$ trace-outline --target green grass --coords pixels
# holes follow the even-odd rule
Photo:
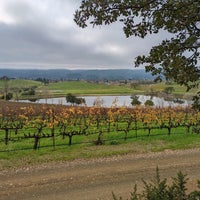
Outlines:
[[[145,85],[140,85],[139,89],[135,91],[141,94],[145,94],[153,92],[156,93],[162,92],[166,87],[173,87],[174,89],[175,90],[171,93],[174,95],[178,97],[180,97],[186,99],[191,99],[192,96],[197,93],[198,89],[199,88],[194,88],[187,92],[187,88],[185,86],[181,86],[177,84],[174,83],[170,84],[166,84],[166,82],[162,82],[160,83]]]
[[[37,81],[30,80],[16,79],[12,79],[8,81],[8,84],[9,88],[13,88],[16,87],[20,88],[27,87],[36,86],[40,86],[43,84]],[[0,87],[1,89],[4,87],[4,83],[1,79],[0,81]]]
[[[166,87],[171,87],[175,88],[173,94],[178,97],[189,99],[199,90],[197,89],[193,89],[188,92],[186,92],[186,87],[178,85],[179,84],[171,84],[169,85],[164,82],[153,84],[148,84],[140,85],[135,89],[131,88],[130,84],[116,84],[96,83],[92,83],[84,81],[62,81],[64,82],[51,83],[48,85],[39,87],[38,91],[39,90],[49,95],[50,96],[66,96],[67,93],[71,93],[77,95],[124,95],[141,94],[145,95],[145,94],[162,92]]]
[[[52,142],[52,139],[41,139],[40,145],[41,145],[40,149],[36,150],[32,150],[33,142],[31,139],[25,140],[20,141],[22,142],[10,142],[8,146],[5,145],[1,142],[0,150],[9,150],[6,152],[0,152],[0,169],[11,167],[20,167],[26,165],[36,165],[42,163],[54,162],[61,161],[67,161],[76,159],[80,159],[106,157],[116,155],[122,155],[130,153],[142,153],[162,151],[166,149],[170,149],[174,150],[178,149],[199,148],[200,146],[200,136],[197,134],[186,134],[185,129],[181,128],[174,128],[170,136],[167,135],[167,129],[161,129],[163,130],[157,129],[153,130],[150,137],[147,136],[147,132],[143,130],[138,131],[138,138],[135,137],[135,131],[129,132],[128,137],[125,141],[123,132],[116,133],[118,132],[107,133],[103,135],[104,144],[99,146],[96,145],[92,142],[97,139],[97,134],[93,134],[88,136],[75,136],[73,139],[72,146],[68,146],[68,138],[62,139],[56,139],[56,144],[59,145],[55,147],[55,149],[51,146]],[[27,150],[22,150],[25,148],[30,148]],[[3,138],[3,133],[1,133],[1,137]]]
[[[138,85],[135,89],[131,88],[130,84],[123,84],[117,83],[119,84],[93,83],[85,81],[68,81],[52,82],[45,86],[41,82],[30,80],[14,79],[8,81],[8,86],[10,89],[15,87],[21,88],[26,87],[37,86],[36,92],[36,96],[32,96],[32,98],[55,97],[62,97],[67,95],[65,94],[71,93],[75,95],[123,95],[142,94],[157,93],[162,92],[165,88],[170,86],[174,88],[173,94],[177,96],[182,98],[189,99],[199,90],[197,89],[193,89],[186,93],[186,87],[175,84],[168,85],[164,82],[153,84],[146,84],[142,85],[142,84]],[[0,91],[4,87],[4,83],[1,79],[0,84]],[[21,97],[24,98],[29,98],[27,97]]]
[[[65,95],[68,93],[70,93],[78,95],[92,95],[103,94],[107,95],[118,94],[130,94],[132,91],[132,89],[128,86],[111,85],[96,83],[91,83],[83,81],[63,81],[65,82],[50,83],[49,85],[38,88],[45,91],[45,90],[49,92],[49,94],[60,95]]]

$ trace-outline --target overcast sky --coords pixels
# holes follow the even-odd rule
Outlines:
[[[49,68],[86,69],[106,68],[129,69],[134,68],[133,62],[135,57],[140,54],[147,54],[152,46],[159,43],[163,36],[150,36],[145,39],[135,38],[136,37],[126,38],[122,30],[122,24],[116,23],[110,26],[81,29],[74,23],[73,18],[74,11],[79,8],[80,0],[0,0],[0,68]]]

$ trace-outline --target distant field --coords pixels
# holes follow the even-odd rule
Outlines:
[[[160,83],[153,84],[155,83],[149,84],[140,84],[135,88],[131,87],[130,84],[117,84],[95,83],[91,83],[83,81],[68,81],[64,82],[50,83],[49,85],[38,88],[42,91],[48,91],[49,96],[62,96],[68,94],[66,93],[70,93],[78,95],[122,95],[141,94],[158,93],[163,91],[166,87],[171,87],[175,88],[173,94],[179,97],[179,96],[183,98],[189,98],[197,92],[197,89],[193,89],[188,92],[186,92],[186,87],[175,84],[172,84],[168,85],[164,82]]]
[[[140,85],[138,92],[139,91],[145,94],[151,92],[149,93],[154,92],[161,92],[167,87],[172,87],[174,88],[174,92],[173,93],[175,96],[187,99],[191,99],[192,95],[193,96],[196,92],[197,94],[198,88],[192,89],[191,90],[187,92],[187,90],[185,86],[181,86],[177,84],[173,83],[174,84],[166,84],[165,82],[161,82],[161,83],[152,84],[148,84]],[[134,92],[136,92],[135,90]]]
[[[34,98],[51,97],[59,97],[66,96],[66,94],[71,93],[75,95],[118,95],[147,94],[155,94],[163,91],[167,87],[173,87],[174,89],[173,94],[177,97],[189,99],[199,90],[193,89],[186,93],[186,87],[175,84],[171,84],[169,85],[164,82],[154,84],[153,82],[149,84],[138,84],[137,87],[131,87],[131,83],[124,84],[119,82],[114,84],[112,83],[93,83],[85,81],[63,81],[53,83],[49,83],[47,86],[42,83],[37,81],[29,80],[14,79],[8,81],[9,90],[12,90],[12,88],[27,88],[31,87],[36,86],[36,95],[30,97]],[[4,84],[2,80],[0,80],[0,91],[3,90]],[[18,98],[27,98],[23,96]]]
[[[40,86],[43,84],[37,81],[30,80],[16,79],[11,79],[13,80],[9,80],[8,83],[9,88],[17,87],[20,88],[27,87],[36,86]],[[4,86],[4,83],[1,79],[0,81],[0,88],[1,90]]]
[[[131,89],[129,85],[111,85],[100,83],[92,83],[81,81],[68,81],[64,82],[50,83],[49,85],[38,88],[41,90],[44,90],[49,91],[50,94],[61,95],[65,95],[68,93],[70,93],[78,95],[85,95],[108,94],[106,95],[113,94],[131,94],[133,90]]]

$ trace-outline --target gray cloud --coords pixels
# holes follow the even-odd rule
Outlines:
[[[2,2],[5,15],[0,13],[0,42],[1,46],[0,51],[0,67],[22,67],[26,68],[31,67],[41,67],[73,68],[133,68],[133,58],[140,54],[146,54],[152,45],[156,43],[160,38],[150,37],[144,40],[137,38],[125,38],[121,24],[117,23],[110,26],[82,29],[78,27],[73,21],[73,14],[75,9],[78,8],[79,3],[72,0],[65,1],[61,0],[42,0],[44,1],[36,0],[32,1],[26,0],[0,0],[0,8]]]

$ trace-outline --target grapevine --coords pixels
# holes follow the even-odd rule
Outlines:
[[[133,137],[138,137],[138,130],[148,131],[148,136],[151,136],[151,129],[166,129],[167,134],[171,135],[173,129],[180,127],[186,127],[186,132],[189,133],[193,130],[199,130],[200,120],[200,111],[196,111],[189,107],[168,107],[164,108],[139,106],[133,107],[121,107],[113,106],[110,108],[106,108],[98,106],[89,107],[81,106],[70,106],[52,105],[42,104],[44,105],[35,104],[8,102],[0,101],[0,137],[4,142],[6,146],[17,137],[28,139],[33,139],[33,149],[38,149],[40,145],[40,140],[52,139],[52,145],[55,149],[57,138],[61,139],[64,141],[67,136],[68,140],[68,144],[70,147],[73,143],[73,137],[75,136],[79,137],[81,135],[86,137],[90,135],[97,136],[95,144],[103,144],[103,138],[110,133],[124,133],[124,139],[125,141],[130,133]],[[135,136],[133,134],[134,131]]]

